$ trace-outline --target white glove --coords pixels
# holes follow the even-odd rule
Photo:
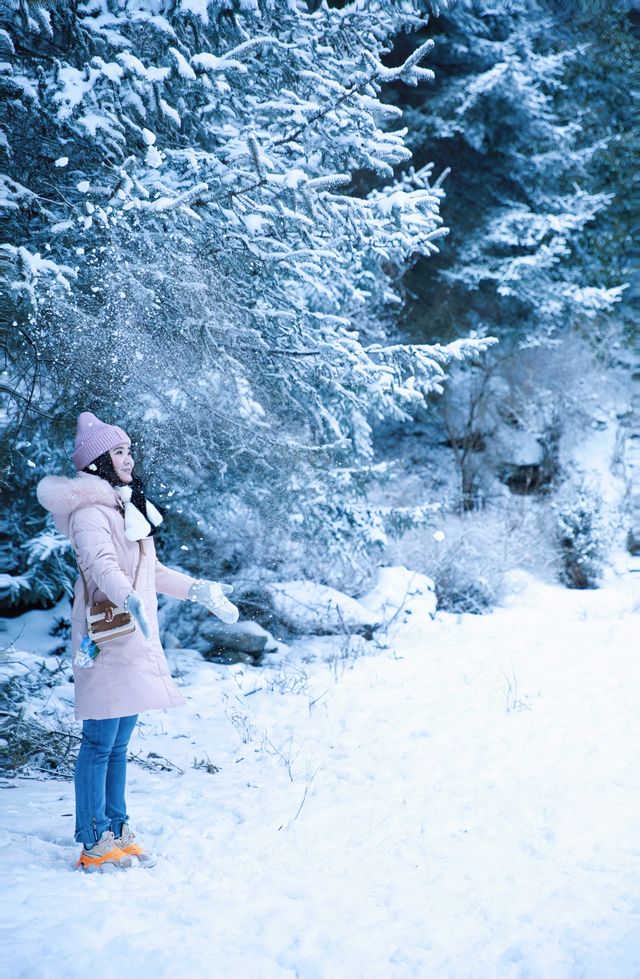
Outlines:
[[[151,628],[147,618],[143,602],[139,596],[134,591],[125,599],[124,606],[125,611],[131,613],[133,617],[139,626],[144,638],[151,639]]]
[[[233,586],[221,584],[216,582],[205,580],[197,580],[191,587],[187,597],[191,601],[201,604],[224,622],[230,624],[234,623],[238,620],[239,614],[237,607],[230,602],[224,595],[233,592]]]

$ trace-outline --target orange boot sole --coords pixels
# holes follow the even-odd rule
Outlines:
[[[131,866],[131,857],[123,850],[115,846],[102,855],[92,855],[83,850],[76,864],[76,868],[84,870],[86,872],[95,872],[110,871],[118,869],[125,869]]]

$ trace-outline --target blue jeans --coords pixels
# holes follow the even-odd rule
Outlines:
[[[92,847],[106,830],[111,830],[116,837],[121,835],[123,822],[128,822],[125,798],[127,748],[137,720],[137,715],[120,718],[83,721],[83,734],[75,770],[76,821],[75,828],[75,840],[88,848]]]

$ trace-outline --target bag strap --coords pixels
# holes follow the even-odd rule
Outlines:
[[[86,579],[81,566],[77,550],[74,544],[74,548],[76,555],[76,560],[79,572],[83,583],[84,595],[84,602],[85,606],[89,606],[89,593]],[[139,555],[134,578],[133,585],[133,591],[135,591],[137,584],[140,569],[143,555],[143,549],[141,540],[138,541],[139,549]]]

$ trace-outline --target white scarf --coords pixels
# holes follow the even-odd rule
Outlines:
[[[131,502],[132,490],[131,486],[121,486],[116,489],[117,494],[124,504],[125,536],[128,540],[135,541],[148,537],[152,528],[161,524],[163,520],[162,516],[150,500],[146,500],[146,516]]]

